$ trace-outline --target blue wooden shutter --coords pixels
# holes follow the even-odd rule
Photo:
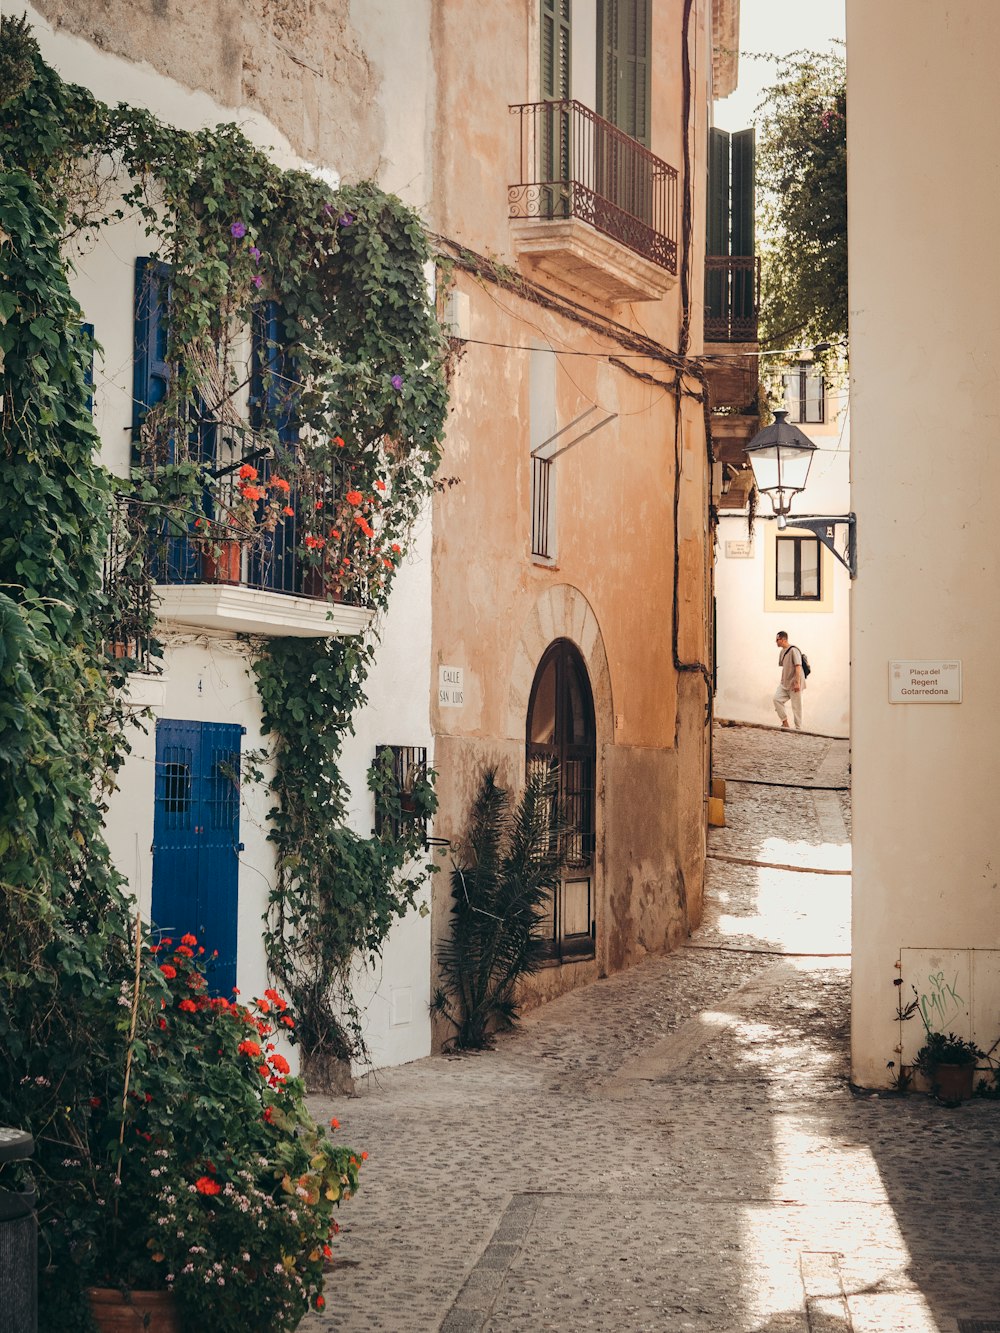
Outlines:
[[[171,266],[147,257],[136,259],[134,334],[132,439],[138,441],[147,411],[165,397],[170,378],[170,368],[166,359],[167,351]]]

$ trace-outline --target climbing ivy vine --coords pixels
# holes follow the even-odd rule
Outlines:
[[[3,975],[10,997],[26,959],[19,952],[58,937],[85,971],[107,935],[124,938],[129,909],[100,833],[102,810],[89,796],[108,785],[128,746],[117,686],[125,677],[101,650],[118,613],[100,578],[115,496],[131,517],[123,565],[132,580],[152,581],[146,548],[166,532],[216,544],[226,537],[262,541],[288,514],[297,516],[296,559],[312,564],[328,597],[362,599],[378,612],[385,607],[414,522],[434,485],[447,402],[443,341],[427,286],[428,245],[417,215],[370,182],[334,189],[308,172],[282,170],[231,125],[184,133],[127,104],[110,107],[46,66],[23,20],[2,19],[0,70],[11,69],[0,104],[0,295],[5,481],[0,537],[0,671],[9,688],[0,709],[0,761],[28,776],[2,807],[5,915],[0,928],[20,940]],[[409,874],[420,848],[414,824],[395,837],[361,838],[346,827],[347,791],[338,761],[375,651],[376,633],[363,640],[273,640],[253,662],[275,766],[270,836],[278,862],[266,932],[269,966],[302,1012],[305,1044],[348,1055],[357,1043],[343,1023],[343,991],[353,954],[377,952],[392,921],[414,901],[420,874]],[[164,285],[167,375],[162,396],[138,415],[131,476],[113,479],[101,466],[84,375],[92,353],[66,279],[71,258],[105,229],[129,219],[141,222]],[[228,497],[204,500],[211,482],[203,444],[208,427],[234,478]],[[277,314],[258,356],[257,409],[246,401],[255,370],[252,334],[265,303]],[[372,772],[377,801],[396,800],[384,773]],[[425,814],[434,808],[430,784],[421,784],[417,802]]]

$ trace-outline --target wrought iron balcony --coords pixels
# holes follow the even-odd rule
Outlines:
[[[760,259],[755,256],[708,255],[705,260],[706,270],[705,319],[704,342],[729,342],[752,343],[757,341],[760,298]]]
[[[303,554],[301,514],[317,512],[315,496],[291,495],[293,512],[250,536],[243,530],[224,531],[217,516],[232,511],[225,481],[205,491],[205,518],[192,516],[189,531],[174,534],[161,517],[152,520],[150,507],[130,498],[121,502],[116,513],[105,571],[105,586],[114,592],[115,605],[136,610],[108,643],[125,643],[126,649],[108,648],[117,655],[141,658],[136,632],[129,632],[129,624],[148,624],[148,604],[141,604],[151,586],[156,617],[181,623],[251,633],[305,637],[359,633],[372,618],[366,571],[349,558],[344,568],[342,544],[317,538],[313,549]]]
[[[552,258],[556,224],[564,223],[565,250],[576,261],[576,280],[588,290],[616,299],[655,299],[668,289],[677,274],[678,172],[634,139],[575,100],[515,104],[509,110],[517,119],[519,135],[518,180],[509,187],[509,215],[517,228],[515,240],[519,253]],[[587,243],[567,225],[580,223],[614,242],[586,253]],[[609,269],[612,278],[604,285],[587,271],[587,266]],[[525,225],[530,222],[548,224],[548,236]],[[562,276],[572,277],[572,259]]]

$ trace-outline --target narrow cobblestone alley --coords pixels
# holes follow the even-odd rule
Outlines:
[[[728,778],[727,828],[711,831],[706,919],[685,948],[550,1003],[485,1055],[431,1058],[372,1077],[357,1098],[316,1106],[341,1120],[343,1140],[370,1153],[361,1193],[344,1209],[325,1316],[312,1316],[302,1328],[393,1331],[682,1330],[771,1333],[983,1333],[1000,1328],[998,1103],[977,1100],[952,1111],[922,1097],[878,1097],[852,1092],[848,1083],[850,856],[846,742],[751,727],[716,728],[715,773]]]

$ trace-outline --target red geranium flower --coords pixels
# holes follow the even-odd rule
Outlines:
[[[280,490],[287,494],[290,490],[290,483],[285,479],[277,477],[273,477],[270,482],[271,486]]]
[[[192,949],[182,944],[175,949],[175,955],[179,955],[185,957],[193,957],[194,954]]]
[[[164,976],[169,980],[176,978],[177,974],[176,970],[171,964],[161,964],[159,969]]]
[[[261,1048],[259,1044],[253,1041],[247,1039],[239,1043],[237,1049],[239,1053],[248,1055],[252,1058],[259,1058],[261,1055]]]
[[[181,937],[181,944],[187,946],[193,946],[197,945],[197,938],[194,934],[188,933]]]
[[[186,998],[179,1002],[178,1008],[183,1011],[188,1012],[197,1012],[197,1005],[190,998]]]
[[[256,479],[259,475],[256,468],[249,464],[244,464],[240,467],[238,475],[242,480]]]
[[[363,498],[360,491],[353,489],[346,493],[346,502],[351,505],[354,506],[361,504]]]
[[[285,516],[292,517],[295,512],[293,508],[289,506],[283,506],[282,512]]]
[[[283,1075],[287,1075],[290,1071],[290,1066],[287,1060],[279,1053],[275,1053],[271,1058],[271,1066]]]
[[[219,1183],[208,1176],[202,1176],[194,1183],[197,1191],[205,1195],[216,1195],[221,1192],[222,1187]]]

